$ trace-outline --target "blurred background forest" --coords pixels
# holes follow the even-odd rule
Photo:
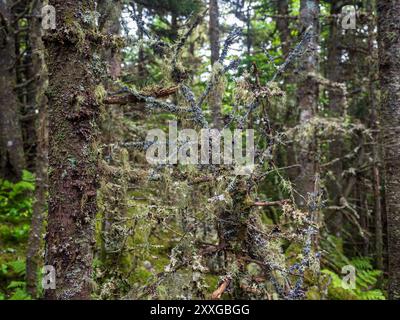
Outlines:
[[[333,299],[400,299],[399,200],[398,148],[400,79],[395,72],[400,70],[400,1],[387,1],[379,7],[374,0],[195,0],[73,1],[6,0],[0,3],[0,300],[37,299]],[[168,122],[175,120],[180,128],[255,129],[256,161],[252,175],[236,176],[229,165],[150,165],[146,159],[148,129],[168,129]],[[56,289],[42,290],[43,265],[55,266]],[[42,7],[49,4],[55,7],[57,28],[44,28]],[[344,288],[342,280],[354,266],[355,284]],[[350,13],[341,9],[348,4],[356,9],[354,29]]]

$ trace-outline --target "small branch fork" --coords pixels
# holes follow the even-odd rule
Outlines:
[[[144,97],[165,98],[177,92],[179,87],[180,86],[174,86],[166,88],[162,88],[156,91],[149,93],[142,93],[136,94],[132,92],[129,92],[123,95],[119,95],[111,96],[106,97],[103,102],[108,105],[123,105],[132,103],[145,102]]]

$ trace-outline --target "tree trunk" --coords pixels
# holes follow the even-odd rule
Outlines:
[[[338,83],[342,77],[342,67],[341,62],[342,52],[339,46],[341,30],[339,28],[337,18],[332,18],[328,42],[327,73],[327,77],[331,82]],[[332,165],[332,176],[329,185],[329,194],[333,206],[340,206],[340,200],[342,193],[342,181],[341,177],[343,170],[342,160],[337,160]],[[329,87],[329,105],[328,107],[332,117],[338,117],[343,116],[344,109],[343,100],[344,102],[343,92],[333,87]],[[340,238],[343,224],[343,215],[341,211],[336,211],[332,217],[327,222],[329,231],[336,236]],[[329,153],[332,160],[342,158],[342,149],[343,141],[338,133],[330,144]],[[331,8],[331,15],[336,15],[340,14],[341,8],[343,1],[333,0]]]
[[[278,31],[279,29],[281,44],[282,52],[284,57],[287,58],[290,51],[290,33],[289,22],[288,18],[284,18],[284,16],[288,17],[289,13],[289,5],[288,0],[279,0],[281,1],[277,1],[277,8],[278,14],[280,17],[276,19],[277,27]]]
[[[98,1],[98,10],[100,14],[100,31],[105,32],[103,33],[119,36],[121,30],[119,18],[120,18],[122,7],[122,2],[117,0],[112,2],[106,0]],[[107,61],[108,69],[108,73],[114,81],[121,75],[121,70],[122,56],[119,49],[113,48],[104,48],[103,58]]]
[[[25,160],[24,155],[22,134],[19,116],[19,112],[18,99],[15,90],[16,85],[15,64],[16,59],[15,54],[15,41],[13,23],[13,18],[11,12],[11,1],[2,1],[0,4],[0,63],[0,111],[0,177],[6,179],[15,181],[21,178],[22,171],[25,167]]]
[[[103,270],[101,280],[108,285],[112,280],[114,290],[102,290],[108,293],[100,298],[113,298],[121,296],[121,287],[124,285],[116,280],[124,277],[124,271],[130,267],[129,263],[126,263],[126,252],[124,247],[127,236],[119,231],[122,226],[126,227],[127,201],[127,190],[129,171],[129,154],[125,149],[118,147],[104,148],[102,156],[107,165],[103,170],[103,174],[99,194],[99,203],[101,206],[100,215],[102,213],[100,258],[102,262]],[[101,139],[102,144],[120,146],[124,140],[124,127],[123,122],[124,112],[122,108],[114,107],[106,110],[107,114],[103,117],[100,125],[102,134]],[[105,33],[118,36],[120,32],[120,24],[119,20],[122,10],[122,0],[112,3],[113,9],[104,27]],[[120,65],[122,59],[120,50],[116,49],[112,50],[106,50],[101,57],[111,65]],[[113,78],[116,79],[120,76],[120,69],[114,68],[110,70]],[[138,70],[139,78],[144,81],[145,73],[146,69],[142,66],[142,71]],[[106,86],[107,90],[114,91],[118,90],[117,86],[110,85]],[[142,44],[139,53],[139,67],[141,64],[141,52],[144,53]],[[141,16],[143,7],[138,5],[138,15]],[[104,0],[100,2],[110,5],[109,1]],[[144,37],[142,31],[138,38]],[[103,9],[100,7],[100,12],[103,16]]]
[[[219,58],[220,50],[219,13],[218,0],[210,0],[209,9],[209,32],[211,55],[211,61],[212,67],[217,62]],[[211,106],[213,124],[215,128],[222,128],[223,125],[222,120],[221,110],[222,104],[222,93],[218,89],[216,85],[210,94],[209,102]]]
[[[383,253],[383,231],[382,208],[381,203],[382,199],[381,194],[381,155],[379,146],[382,142],[380,134],[380,128],[378,116],[377,90],[375,82],[376,75],[378,74],[377,65],[376,63],[371,63],[369,67],[369,99],[371,107],[371,122],[370,126],[373,131],[373,143],[372,150],[373,162],[372,175],[373,179],[372,183],[374,199],[374,214],[375,236],[375,245],[376,265],[379,270],[384,270]],[[378,61],[378,54],[375,48],[376,38],[376,34],[375,30],[376,26],[375,20],[370,19],[368,26],[369,33],[368,38],[368,47],[374,62]],[[369,0],[367,6],[368,12],[373,12],[374,5],[373,0]]]
[[[26,271],[27,289],[32,297],[36,297],[37,290],[37,272],[40,260],[40,251],[43,232],[43,223],[44,217],[47,207],[47,201],[46,197],[48,181],[47,177],[48,161],[48,141],[47,118],[47,98],[44,93],[47,88],[47,69],[44,54],[44,48],[42,40],[42,29],[40,20],[36,17],[32,17],[29,23],[30,41],[32,52],[32,71],[35,79],[34,104],[34,109],[37,109],[39,113],[39,118],[36,124],[37,147],[36,158],[36,177],[35,202],[33,208],[31,227],[28,244],[26,264]],[[32,12],[34,16],[41,15],[42,1],[36,0]]]
[[[104,70],[99,66],[97,48],[104,49],[103,37],[96,29],[95,1],[89,0],[85,1],[81,0],[70,1],[60,0],[52,0],[48,3],[56,8],[57,16],[57,28],[46,35],[46,45],[48,50],[49,88],[48,92],[49,104],[49,207],[45,263],[55,268],[56,276],[56,290],[45,290],[45,298],[50,299],[90,299],[91,292],[95,217],[97,211],[96,196],[98,185],[98,167],[97,126],[102,93],[104,89],[100,83]]]
[[[381,109],[381,113],[383,129],[384,153],[384,159],[386,174],[386,195],[388,234],[389,281],[389,299],[400,299],[400,170],[400,146],[399,142],[400,128],[400,59],[399,55],[400,49],[400,0],[392,0],[390,1],[378,1],[377,7],[378,11],[378,30],[380,74],[381,86],[381,96],[382,100]]]
[[[302,76],[298,88],[298,101],[300,112],[300,123],[304,124],[310,121],[316,112],[318,103],[318,85],[313,76],[317,71],[318,67],[318,53],[319,31],[319,0],[301,0],[300,21],[303,33],[310,25],[312,34],[309,43],[309,52],[303,56],[300,62],[302,70]],[[316,170],[315,147],[315,140],[314,133],[311,133],[309,139],[310,142],[300,145],[299,159],[300,169],[300,173],[296,180],[296,185],[299,195],[297,198],[297,203],[300,207],[304,207],[309,193],[313,192],[314,188],[314,182]]]

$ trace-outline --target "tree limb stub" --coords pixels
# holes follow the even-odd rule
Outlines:
[[[177,86],[173,86],[171,87],[159,89],[156,91],[149,93],[149,92],[137,94],[130,92],[126,94],[122,95],[110,96],[105,98],[104,103],[108,105],[123,105],[132,103],[145,102],[145,99],[141,97],[165,98],[177,92],[177,91],[179,87]]]

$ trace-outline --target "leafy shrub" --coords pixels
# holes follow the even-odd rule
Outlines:
[[[27,171],[23,172],[22,180],[16,183],[4,180],[0,180],[0,300],[8,299],[15,300],[25,300],[30,298],[26,291],[26,284],[24,280],[26,267],[25,260],[20,257],[25,257],[26,245],[29,233],[33,202],[34,201],[33,192],[35,187],[33,174]]]
[[[22,181],[15,183],[5,180],[0,180],[0,221],[13,222],[18,222],[22,219],[25,220],[30,218],[32,211],[32,206],[33,200],[32,193],[35,189],[34,178],[33,174],[27,171],[23,171]]]

